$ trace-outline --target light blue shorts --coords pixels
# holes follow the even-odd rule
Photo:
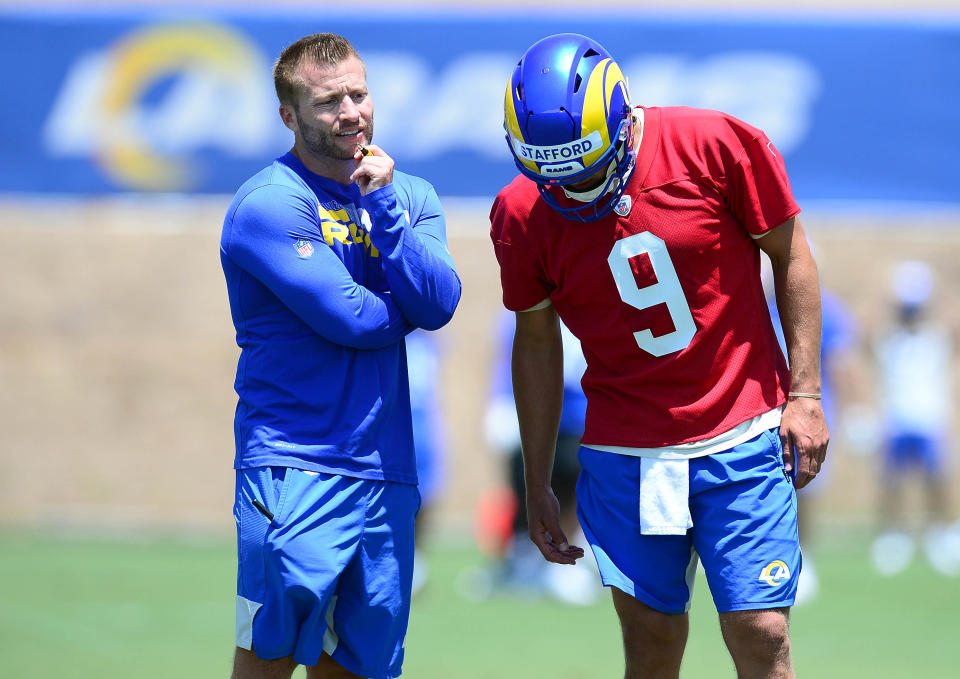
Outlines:
[[[661,612],[679,614],[688,611],[698,556],[702,562],[718,612],[793,606],[801,563],[798,535],[795,488],[783,468],[781,442],[775,428],[729,450],[689,460],[689,506],[693,527],[684,535],[641,535],[639,520],[640,458],[581,447],[579,453],[582,469],[577,488],[578,517],[596,558],[604,585],[616,587]]]
[[[348,671],[375,679],[389,679],[400,675],[410,604],[414,546],[414,523],[421,499],[415,485],[360,479],[281,467],[262,467],[237,470],[234,513],[238,532],[237,646],[254,651],[259,658],[274,659],[293,655],[294,661],[307,666],[316,664],[324,651]]]

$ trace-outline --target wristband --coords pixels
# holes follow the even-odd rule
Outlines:
[[[817,400],[821,400],[822,395],[818,393],[796,392],[789,392],[787,397],[808,398]]]

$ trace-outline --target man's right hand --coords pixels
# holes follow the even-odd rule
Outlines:
[[[354,157],[358,165],[350,177],[351,182],[356,183],[362,195],[366,195],[393,182],[394,160],[376,145],[372,145],[364,147],[358,145]]]
[[[581,547],[569,545],[566,537],[560,526],[560,504],[551,488],[536,491],[528,490],[526,499],[528,522],[530,538],[539,549],[546,560],[555,563],[572,565],[580,558],[584,556],[584,551]]]

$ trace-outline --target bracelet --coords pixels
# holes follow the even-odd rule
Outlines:
[[[787,397],[800,397],[821,400],[822,396],[818,393],[794,392],[789,392]]]

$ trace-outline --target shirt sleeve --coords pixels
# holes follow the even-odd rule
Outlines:
[[[325,243],[320,233],[315,206],[305,197],[285,186],[269,185],[255,189],[240,202],[233,216],[231,236],[227,245],[227,254],[240,267],[256,278],[314,331],[331,342],[358,349],[377,349],[396,343],[413,329],[389,293],[374,292],[358,284],[340,259]],[[313,248],[308,257],[296,248],[298,241],[307,241],[302,247]]]
[[[530,247],[519,218],[511,210],[508,198],[501,193],[495,200],[490,213],[491,227],[491,237],[500,269],[503,303],[506,308],[515,312],[528,310],[549,298],[552,288],[547,282]]]
[[[759,236],[780,225],[799,213],[800,209],[794,199],[782,157],[764,133],[756,130],[757,135],[747,141],[728,176],[729,206],[731,211],[750,234]]]
[[[384,270],[393,300],[413,326],[429,330],[438,329],[450,321],[460,299],[461,284],[447,246],[445,219],[439,199],[432,186],[426,186],[418,201],[416,194],[405,195],[406,210],[394,183],[362,196],[360,203],[369,217],[371,223],[363,225],[369,230],[371,241],[383,256]]]

